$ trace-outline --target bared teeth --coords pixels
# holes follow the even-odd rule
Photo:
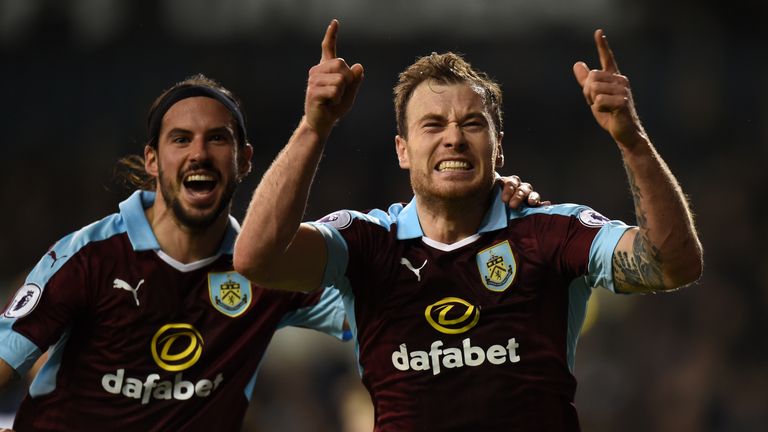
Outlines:
[[[461,171],[470,169],[470,164],[465,161],[457,161],[454,160],[450,161],[445,161],[441,162],[438,166],[438,171]]]
[[[186,182],[203,181],[215,181],[214,177],[210,175],[200,174],[193,174],[188,176],[187,176],[185,180]]]

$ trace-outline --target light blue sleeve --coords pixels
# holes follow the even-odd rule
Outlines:
[[[337,228],[324,223],[310,222],[309,224],[316,228],[321,234],[325,240],[328,254],[327,262],[324,275],[322,281],[323,286],[331,286],[336,285],[339,278],[345,275],[349,260],[349,253],[348,246],[346,241]]]
[[[21,376],[25,375],[42,353],[38,347],[31,341],[24,336],[12,330],[12,325],[15,320],[3,316],[0,320],[0,357]]]
[[[588,269],[589,271],[589,284],[593,287],[601,287],[616,293],[613,276],[612,265],[614,251],[619,241],[626,231],[632,227],[627,225],[620,221],[613,220],[603,225],[595,237],[590,248]]]
[[[305,307],[286,314],[278,325],[278,328],[289,326],[305,327],[326,333],[339,339],[345,341],[351,339],[351,334],[346,324],[345,326],[346,316],[341,296],[338,290],[331,287],[325,287],[317,305]]]
[[[61,239],[45,254],[41,258],[26,278],[26,282],[22,289],[26,287],[37,287],[39,295],[46,290],[50,280],[78,251],[90,243],[108,238],[124,231],[123,221],[119,215],[113,214],[67,235]],[[13,326],[17,319],[36,313],[41,309],[34,310],[39,306],[33,306],[28,311],[15,317],[8,309],[0,317],[0,357],[7,363],[16,370],[19,375],[24,375],[42,353],[36,344],[23,335],[13,330]],[[67,340],[61,333],[58,337],[62,340]],[[66,299],[70,301],[75,301],[71,296]],[[41,302],[45,301],[44,297],[38,297]]]

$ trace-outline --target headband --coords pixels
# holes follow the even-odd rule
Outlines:
[[[214,99],[224,105],[234,118],[237,124],[237,128],[241,138],[240,146],[247,144],[247,136],[245,128],[245,120],[239,108],[232,98],[228,96],[220,90],[210,87],[198,85],[193,85],[178,88],[171,90],[165,94],[162,100],[152,112],[148,119],[149,139],[156,142],[160,131],[162,119],[169,108],[176,103],[183,99],[200,96]]]

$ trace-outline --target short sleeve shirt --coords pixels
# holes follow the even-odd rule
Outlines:
[[[628,226],[608,219],[588,207],[570,204],[508,210],[497,191],[477,234],[453,244],[443,244],[423,236],[414,201],[407,205],[393,204],[387,211],[375,210],[367,212],[339,211],[314,224],[326,239],[329,254],[324,283],[335,285],[342,294],[354,337],[362,377],[376,408],[376,431],[432,430],[449,431],[543,430],[568,431],[580,428],[573,405],[576,384],[572,372],[575,347],[592,287],[614,289],[611,268],[612,251]]]
[[[150,431],[239,430],[265,349],[276,329],[287,325],[304,326],[343,338],[344,311],[337,292],[329,289],[310,294],[278,292],[257,287],[233,270],[232,252],[239,225],[230,216],[230,224],[217,255],[191,264],[182,264],[162,252],[143,211],[154,202],[154,194],[138,191],[120,205],[120,211],[62,238],[39,261],[0,318],[0,357],[22,375],[45,350],[49,355],[16,416],[15,430],[133,430]]]

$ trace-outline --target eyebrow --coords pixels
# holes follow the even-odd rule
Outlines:
[[[224,126],[216,127],[205,131],[206,134],[217,133],[225,133],[230,135],[234,137],[234,131],[230,127]],[[195,134],[191,131],[186,129],[180,128],[174,128],[166,133],[166,136],[181,135],[190,135]]]
[[[230,127],[223,126],[221,127],[213,128],[206,131],[207,134],[216,133],[225,133],[233,137],[235,136],[234,130]]]
[[[487,122],[487,118],[485,114],[485,112],[479,112],[475,111],[469,113],[461,119],[465,121],[471,119],[482,119],[482,120]]]
[[[446,117],[440,114],[428,113],[421,117],[417,120],[417,124],[423,123],[429,121],[445,121]],[[463,122],[472,119],[481,119],[487,122],[487,119],[483,112],[474,111],[467,114],[460,118],[460,121]]]
[[[428,121],[445,121],[446,117],[442,115],[429,113],[430,114],[426,114],[418,119],[416,123],[422,123]]]
[[[174,128],[170,130],[164,135],[168,136],[175,135],[187,135],[192,134],[192,132],[188,130],[180,128]]]

